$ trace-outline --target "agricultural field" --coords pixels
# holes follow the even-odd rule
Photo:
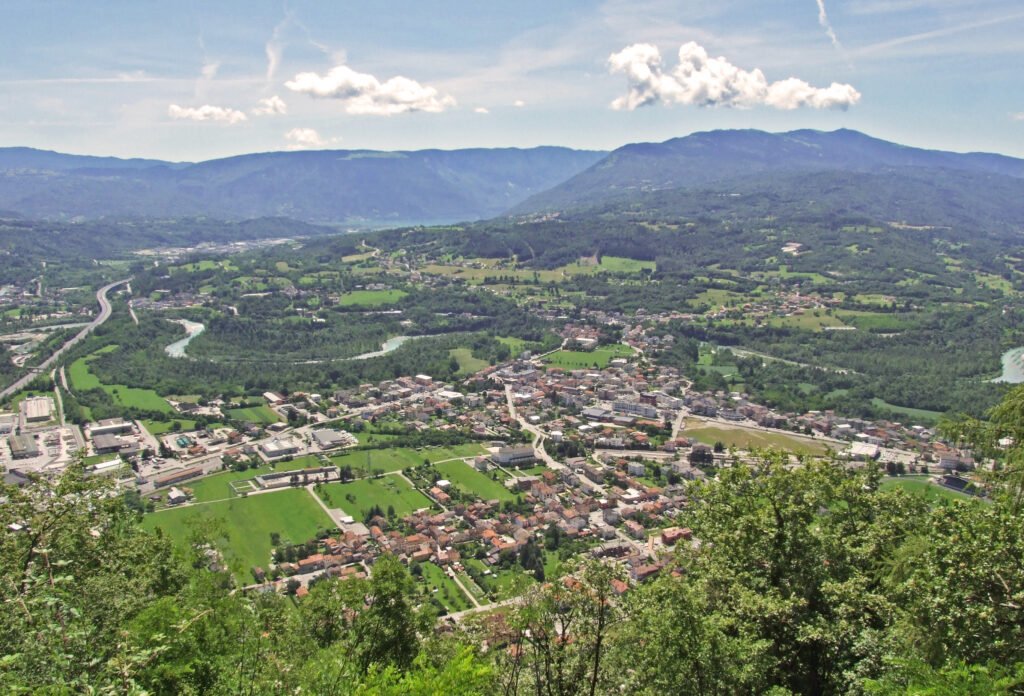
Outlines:
[[[264,425],[278,422],[280,419],[276,413],[266,405],[236,409],[229,409],[226,414],[229,419],[254,423],[258,425]]]
[[[361,306],[376,307],[396,303],[409,294],[401,290],[392,289],[390,290],[359,290],[347,293],[341,296],[339,300],[339,306]]]
[[[803,437],[784,433],[723,424],[695,419],[687,419],[681,435],[692,438],[701,443],[711,445],[721,441],[727,448],[732,447],[743,450],[758,448],[764,449],[771,448],[778,449],[796,454],[824,455],[828,447],[826,443]]]
[[[568,370],[593,368],[604,369],[612,359],[620,357],[631,357],[634,353],[633,349],[623,344],[616,344],[612,345],[596,347],[593,351],[582,351],[560,350],[553,353],[544,358],[545,363],[551,366]]]
[[[378,506],[385,512],[392,506],[396,515],[400,517],[422,508],[430,508],[433,504],[428,498],[410,485],[405,479],[395,475],[388,475],[375,479],[363,479],[346,483],[332,483],[320,486],[317,492],[321,499],[331,508],[339,508],[358,520],[364,520],[372,506]]]
[[[451,461],[434,465],[443,477],[449,480],[456,486],[484,500],[490,500],[497,499],[503,501],[516,499],[514,495],[499,481],[492,480],[489,476],[480,472],[463,462],[459,461]]]
[[[178,544],[185,545],[193,524],[215,524],[220,526],[214,540],[237,581],[242,585],[252,583],[251,567],[256,566],[266,567],[270,560],[272,532],[280,534],[282,542],[300,543],[313,538],[319,531],[333,527],[332,521],[305,489],[287,489],[281,491],[212,503],[164,510],[146,515],[143,519],[143,526],[151,530],[160,528]]]
[[[878,397],[872,399],[872,404],[880,408],[888,409],[898,416],[900,416],[923,422],[935,423],[944,415],[940,412],[899,406],[888,403]]]

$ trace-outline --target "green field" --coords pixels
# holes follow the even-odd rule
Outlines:
[[[872,404],[877,407],[886,409],[893,412],[898,417],[905,417],[915,421],[927,423],[935,423],[942,417],[942,413],[935,411],[898,406],[890,404],[879,398],[876,397],[872,399]]]
[[[192,520],[222,521],[222,536],[215,541],[239,584],[252,584],[251,568],[256,565],[266,568],[270,561],[271,543],[270,533],[278,532],[282,542],[301,543],[313,538],[319,530],[333,528],[332,522],[306,490],[287,489],[278,492],[233,499],[221,502],[170,509],[146,515],[142,525],[150,530],[160,528],[179,544],[186,544]]]
[[[614,357],[631,357],[634,353],[633,349],[623,344],[616,344],[606,346],[601,346],[591,351],[581,351],[559,350],[547,356],[544,361],[553,367],[563,368],[568,370],[593,368],[604,369]]]
[[[969,500],[975,500],[975,498],[944,487],[936,483],[932,483],[929,476],[907,476],[909,477],[891,478],[883,479],[880,485],[880,490],[890,490],[901,489],[910,494],[922,496],[932,503],[954,500],[962,501]]]
[[[475,495],[483,500],[514,500],[515,496],[499,481],[492,480],[489,476],[480,472],[463,462],[457,461],[440,463],[436,465],[437,470],[447,479],[460,488]]]
[[[253,423],[259,425],[264,425],[278,422],[280,419],[276,413],[266,405],[236,409],[229,409],[226,414],[229,419]]]
[[[489,363],[486,361],[473,356],[470,348],[457,348],[449,350],[449,355],[458,362],[459,368],[457,375],[461,376],[465,376],[473,374],[488,367]]]
[[[126,408],[134,407],[143,410],[158,411],[166,413],[174,413],[173,408],[153,390],[149,389],[136,388],[118,384],[110,385],[101,383],[98,377],[91,372],[88,363],[95,355],[116,350],[119,346],[107,346],[91,355],[75,360],[68,369],[68,377],[73,391],[83,391],[91,389],[101,388],[109,394],[115,403]]]
[[[418,581],[427,595],[436,598],[450,612],[456,612],[472,608],[474,606],[457,584],[448,576],[442,568],[431,562],[426,562],[419,565],[422,572],[422,580]]]
[[[194,430],[196,426],[196,421],[187,419],[171,419],[164,421],[145,420],[141,421],[144,426],[149,433],[155,436],[159,436],[172,431],[174,423],[179,423],[181,432]]]
[[[821,455],[826,453],[827,444],[814,440],[778,432],[733,426],[724,427],[694,419],[687,419],[685,428],[680,434],[704,444],[713,445],[720,440],[727,448],[732,447],[743,450],[755,448],[763,449],[772,448],[799,454]]]
[[[347,293],[341,296],[339,300],[339,306],[363,306],[376,307],[396,303],[409,294],[404,291],[392,289],[390,290],[359,290]]]
[[[480,444],[468,443],[449,447],[428,447],[417,450],[409,448],[395,448],[360,450],[353,451],[331,457],[331,462],[338,466],[350,465],[355,472],[379,470],[386,472],[392,472],[422,465],[426,459],[432,463],[452,459],[476,456],[487,452]],[[376,439],[388,436],[376,434]],[[362,433],[356,436],[362,438]]]
[[[486,592],[495,594],[499,600],[505,599],[515,594],[515,590],[530,586],[536,582],[532,574],[524,572],[519,566],[515,566],[511,569],[501,569],[488,566],[484,563],[474,558],[468,558],[463,561],[467,567],[472,567],[481,572],[491,571],[490,575],[483,576],[482,587]],[[545,559],[545,575],[547,575],[547,559]]]
[[[364,520],[370,509],[376,504],[386,513],[389,506],[393,507],[396,515],[400,517],[422,508],[430,508],[432,504],[430,500],[399,476],[391,475],[376,479],[364,479],[346,483],[331,483],[319,487],[318,493],[330,508],[339,508],[358,520]],[[352,496],[352,501],[346,496]]]
[[[254,478],[255,476],[273,471],[288,471],[319,466],[319,461],[314,457],[301,457],[291,461],[279,462],[272,467],[264,466],[243,471],[227,471],[184,483],[179,487],[191,489],[195,502],[207,502],[227,499],[236,496],[230,484],[236,481],[242,481]]]

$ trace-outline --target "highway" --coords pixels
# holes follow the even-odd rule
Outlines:
[[[108,292],[115,287],[130,282],[130,278],[111,283],[99,289],[96,294],[96,298],[100,306],[100,313],[96,318],[39,365],[33,368],[24,376],[0,392],[0,400],[18,392],[25,388],[30,382],[50,368],[63,354],[86,337],[97,327],[103,324],[110,316],[112,312],[112,307],[107,297]]]

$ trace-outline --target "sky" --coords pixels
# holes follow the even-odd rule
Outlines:
[[[563,0],[500,2],[375,0],[200,2],[3,0],[0,17],[0,146],[27,146],[73,153],[197,161],[253,152],[295,149],[412,149],[554,145],[607,150],[632,142],[657,141],[718,128],[754,128],[773,131],[850,128],[907,145],[958,151],[989,151],[1024,157],[1024,5],[1018,0]]]

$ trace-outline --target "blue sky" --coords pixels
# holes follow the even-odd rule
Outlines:
[[[1024,157],[1024,7],[1019,0],[685,0],[647,0],[474,2],[418,0],[164,3],[106,0],[102,3],[7,0],[0,11],[0,146],[24,145],[75,153],[199,160],[257,151],[306,148],[401,149],[553,145],[608,149],[630,142],[657,141],[714,128],[758,128],[769,130],[852,128],[904,144],[962,151],[994,151]]]

